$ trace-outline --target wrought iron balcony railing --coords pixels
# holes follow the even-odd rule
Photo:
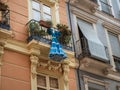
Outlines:
[[[120,71],[120,58],[114,56],[114,60],[116,67],[116,69],[119,73]]]
[[[97,0],[89,0],[91,1],[97,4]]]
[[[33,20],[31,20],[27,23],[29,34],[27,41],[29,42],[34,39],[35,40],[48,44],[51,44],[51,39],[52,39],[51,35],[48,35],[47,30],[47,28],[43,26],[40,26],[38,21],[31,19]],[[71,50],[73,50],[73,46],[71,41],[70,43],[66,45],[62,45],[63,48],[69,50],[73,51]],[[36,29],[33,30],[29,30],[33,28],[34,28]],[[39,27],[40,30],[39,31],[37,30]],[[33,26],[33,24],[34,24],[34,25]]]
[[[4,10],[0,10],[0,28],[6,29],[9,30],[10,28],[10,12],[7,8],[7,10],[2,11]]]
[[[99,56],[100,57],[93,56],[91,55],[90,48],[91,48],[93,47],[89,47],[88,42],[88,41],[85,37],[81,37],[80,40],[82,42],[78,42],[81,44],[81,49],[81,53],[79,53],[80,51],[78,52],[79,54],[80,55],[77,54],[78,59],[79,58],[88,57],[94,58],[100,60],[105,61],[107,60],[101,60],[103,59]],[[105,45],[104,48],[106,54],[106,57],[109,58],[108,49]],[[76,47],[80,50],[80,49],[79,49],[80,45],[76,45],[79,47]],[[78,44],[77,42],[76,44]],[[109,63],[108,61],[107,63]]]

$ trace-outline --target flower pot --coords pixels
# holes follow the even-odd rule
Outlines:
[[[0,11],[6,11],[8,7],[8,6],[1,2],[0,3]]]
[[[48,28],[52,27],[45,21],[41,20],[40,19],[39,24],[44,27]]]

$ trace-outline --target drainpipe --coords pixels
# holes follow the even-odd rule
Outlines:
[[[79,64],[77,68],[76,68],[78,80],[78,89],[81,90],[80,77],[80,69],[79,71],[80,64],[80,60],[78,58],[78,63],[79,61],[78,65]],[[72,27],[73,29],[72,24],[71,16],[70,7],[70,0],[67,2],[68,13],[70,24],[71,32],[73,33]],[[75,46],[74,44],[73,46],[75,54],[74,53],[75,58],[77,58],[76,56],[76,52],[75,49],[76,51]],[[73,34],[72,33],[73,44],[75,43],[74,40]]]

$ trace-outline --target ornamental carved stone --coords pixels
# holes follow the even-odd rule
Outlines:
[[[30,56],[31,66],[31,70],[32,76],[34,79],[37,73],[36,69],[37,71],[38,62],[39,58],[36,56],[32,55]]]
[[[62,66],[63,72],[63,76],[65,84],[68,84],[69,78],[68,80],[68,75],[70,70],[69,69],[69,62],[70,64],[69,59],[68,61],[67,59],[63,61]]]
[[[2,64],[2,57],[4,53],[4,49],[5,41],[4,40],[0,40],[0,67]]]

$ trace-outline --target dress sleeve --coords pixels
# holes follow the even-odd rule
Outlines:
[[[61,34],[60,31],[56,30],[55,31],[56,38],[59,38]]]
[[[53,30],[52,28],[48,28],[47,31],[47,32],[50,36],[51,34],[52,36]]]

